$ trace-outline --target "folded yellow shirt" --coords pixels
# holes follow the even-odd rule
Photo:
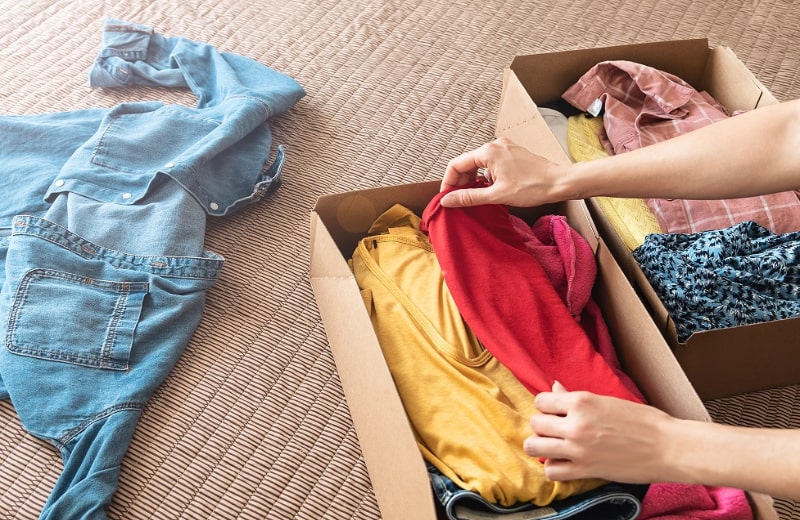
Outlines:
[[[627,247],[632,250],[642,244],[647,234],[654,233],[662,233],[656,218],[647,206],[643,199],[631,198],[595,197],[596,201],[608,220],[620,236]],[[599,137],[603,122],[601,117],[590,118],[583,115],[577,115],[568,117],[568,127],[567,136],[569,152],[575,162],[589,161],[609,156],[607,152],[600,141]]]

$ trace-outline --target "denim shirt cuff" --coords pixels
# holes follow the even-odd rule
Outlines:
[[[150,39],[154,32],[152,27],[136,23],[112,19],[106,21],[102,38],[102,47],[101,56],[116,56],[124,58],[128,60],[143,60],[147,58],[147,53]]]
[[[233,201],[224,207],[216,206],[212,204],[203,204],[207,209],[208,214],[214,216],[222,216],[234,213],[247,206],[256,202],[273,193],[282,183],[282,169],[285,158],[285,150],[283,145],[278,145],[276,156],[272,163],[261,175],[258,182],[254,185],[252,193],[248,196]]]
[[[114,87],[127,85],[130,79],[126,70],[113,66],[114,57],[129,62],[142,61],[148,59],[148,48],[154,32],[152,27],[131,22],[126,22],[114,19],[108,19],[105,24],[102,39],[102,48],[89,74],[90,85],[94,87]]]

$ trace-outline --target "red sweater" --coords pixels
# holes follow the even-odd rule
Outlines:
[[[613,351],[604,357],[570,311],[540,263],[534,256],[505,206],[487,205],[464,208],[444,208],[439,203],[441,192],[428,205],[422,215],[422,229],[428,233],[447,285],[465,321],[488,351],[513,372],[524,386],[534,394],[552,389],[553,380],[558,380],[569,390],[585,390],[635,401],[645,401],[634,384],[619,368]],[[595,322],[592,334],[607,333],[606,327],[597,327]],[[574,263],[574,259],[565,257],[564,264]],[[594,341],[611,341],[607,336]],[[591,283],[585,289],[591,292]]]

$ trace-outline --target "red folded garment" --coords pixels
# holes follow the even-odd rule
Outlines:
[[[512,223],[520,233],[530,253],[542,266],[550,281],[570,312],[588,336],[591,343],[629,390],[644,402],[644,398],[632,380],[622,371],[605,321],[598,305],[591,297],[597,271],[594,253],[591,247],[581,235],[569,225],[565,216],[559,215],[544,215],[530,225],[521,219],[511,215]]]
[[[542,265],[533,255],[507,208],[501,205],[485,205],[463,208],[442,208],[439,203],[442,192],[428,204],[422,215],[422,230],[428,233],[448,287],[465,321],[488,351],[503,364],[534,394],[551,389],[555,379],[571,390],[585,390],[642,402],[642,398],[629,378],[601,355],[557,291]],[[587,269],[585,256],[578,261],[574,254],[576,246],[573,235],[557,224],[560,236],[551,238],[569,244],[540,255],[551,270],[556,264],[582,266],[578,271],[567,268],[561,288],[565,295],[571,290],[582,293],[566,296],[572,303],[588,302],[594,280],[594,264]],[[579,284],[566,282],[591,271],[591,280],[584,280]],[[563,256],[556,261],[555,254]]]
[[[528,250],[544,269],[550,281],[573,316],[580,320],[580,315],[590,299],[597,272],[593,251],[587,242],[568,223],[564,215],[544,215],[530,225],[520,218],[510,215],[511,222],[521,235]]]

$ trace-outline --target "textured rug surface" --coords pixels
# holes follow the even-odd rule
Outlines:
[[[238,214],[210,222],[206,246],[226,258],[223,274],[209,294],[206,313],[180,361],[147,406],[123,464],[118,491],[109,510],[109,518],[378,519],[379,512],[308,279],[309,213],[319,195],[363,188],[439,179],[449,158],[492,139],[503,70],[515,55],[671,39],[706,37],[712,45],[728,45],[779,100],[800,97],[800,3],[783,0],[723,0],[705,3],[688,0],[532,1],[470,0],[259,0],[138,0],[0,0],[0,114],[30,114],[90,107],[109,107],[124,101],[155,99],[192,106],[196,101],[190,92],[151,88],[119,91],[87,88],[87,70],[99,49],[103,21],[110,17],[148,24],[161,33],[209,42],[221,50],[243,54],[295,77],[309,93],[293,110],[274,121],[275,142],[287,147],[284,184],[275,194]],[[0,519],[35,519],[63,467],[54,447],[25,433],[10,402],[0,402]],[[757,426],[800,427],[798,388],[791,387],[707,403],[718,421]],[[775,505],[783,519],[800,519],[800,506],[780,500]]]

